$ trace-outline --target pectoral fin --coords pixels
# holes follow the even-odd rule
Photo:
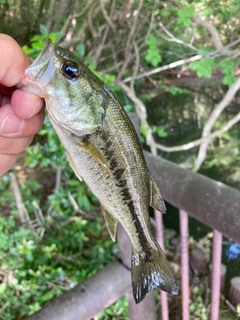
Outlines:
[[[118,222],[113,215],[106,210],[103,205],[101,205],[103,214],[105,221],[106,226],[113,241],[115,241],[116,237],[116,233],[117,225]]]
[[[110,174],[110,170],[107,165],[107,163],[105,159],[101,153],[91,142],[86,139],[85,139],[78,145],[99,163],[103,168],[105,170]]]
[[[156,184],[156,183],[150,173],[149,172],[150,186],[150,197],[151,195],[150,202],[150,206],[154,208],[162,213],[165,213],[166,211],[166,209],[165,204],[158,187]]]

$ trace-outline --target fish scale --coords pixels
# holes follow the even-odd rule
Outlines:
[[[140,142],[133,126],[124,109],[109,88],[76,57],[68,51],[60,47],[56,47],[48,40],[39,56],[26,71],[22,86],[23,90],[37,94],[45,99],[50,120],[65,148],[70,163],[77,176],[84,179],[95,196],[99,199],[106,224],[111,237],[115,241],[117,223],[120,222],[125,229],[131,241],[132,247],[132,285],[133,293],[136,303],[142,302],[147,292],[155,288],[159,288],[171,294],[177,294],[178,288],[167,261],[160,247],[152,234],[148,210],[150,205],[160,211],[165,212],[165,206],[159,190],[146,165]]]

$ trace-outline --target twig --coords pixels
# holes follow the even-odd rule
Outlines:
[[[120,27],[122,27],[127,14],[129,12],[134,1],[132,0],[126,0],[124,4],[123,9],[120,15],[119,16],[118,20]]]
[[[191,39],[189,44],[175,37],[162,23],[161,21],[159,24],[159,25],[162,29],[169,37],[170,38],[163,38],[167,41],[173,41],[177,43],[181,44],[190,48],[195,51],[197,51],[199,50],[190,43],[194,40]]]
[[[231,56],[237,53],[235,52],[240,50],[236,50],[230,51],[232,50],[227,50],[222,43],[220,39],[220,36],[217,30],[213,24],[206,20],[201,20],[201,19],[197,17],[193,17],[193,22],[194,20],[197,24],[202,26],[208,30],[212,37],[212,40],[214,45],[218,51],[227,56]]]
[[[125,79],[120,82],[122,83],[126,83],[132,81],[130,80],[135,80],[143,78],[169,69],[175,68],[184,64],[194,61],[200,60],[203,56],[204,55],[196,55],[189,58],[183,59],[180,60],[161,67],[156,68],[147,72],[144,72],[137,76],[133,77],[132,76]]]
[[[56,168],[56,173],[55,186],[54,190],[55,192],[60,188],[61,182],[61,175],[63,167],[59,166],[54,166],[55,170]]]
[[[94,27],[93,23],[94,11],[96,7],[96,2],[90,9],[88,15],[88,22],[89,28],[92,34],[93,38],[96,38],[97,36],[97,32]]]
[[[100,2],[100,6],[104,17],[107,23],[112,30],[114,34],[116,30],[114,23],[113,25],[113,23],[111,19],[108,15],[104,5],[104,0],[99,0]]]
[[[147,112],[145,107],[143,103],[136,95],[134,88],[131,88],[121,82],[119,85],[121,88],[129,98],[130,99],[132,100],[135,105],[136,109],[136,111],[141,121],[145,123],[147,132],[146,142],[150,146],[152,154],[156,155],[157,153],[156,143],[155,142],[152,134],[152,130],[150,126],[147,121]]]
[[[212,52],[205,55],[197,55],[184,59],[182,59],[164,66],[162,67],[156,68],[152,70],[145,72],[141,73],[141,74],[136,76],[133,78],[132,76],[124,79],[120,82],[125,83],[130,82],[132,79],[135,80],[139,79],[167,70],[175,68],[182,65],[190,62],[199,60],[204,57],[207,58],[216,58],[216,57],[224,55],[223,52],[218,52],[220,51],[216,50]],[[234,46],[240,42],[240,39],[237,40],[225,46],[226,50],[227,49],[231,47]],[[240,52],[239,50],[230,51],[235,54],[234,55],[238,54],[239,56]]]
[[[50,32],[52,27],[54,14],[55,4],[56,0],[51,0],[50,3],[48,11],[48,17],[46,25],[47,30]]]
[[[78,31],[76,35],[72,37],[72,39],[68,41],[62,41],[59,45],[63,47],[68,48],[72,46],[74,46],[80,43],[84,43],[86,34],[86,31],[89,26],[90,29],[89,21],[87,20],[85,20]],[[96,7],[95,6],[94,4],[92,9],[91,7],[91,19],[93,19],[100,11],[100,6],[97,6],[95,10],[92,10]],[[90,12],[89,15],[88,17],[90,17]]]
[[[240,78],[238,78],[238,79],[229,89],[220,103],[216,105],[204,127],[202,134],[202,137],[206,138],[207,137],[208,137],[214,124],[224,109],[227,107],[234,97],[236,93],[240,88]],[[202,142],[200,147],[199,150],[197,159],[195,161],[195,168],[199,168],[203,162],[206,156],[208,144],[209,144],[209,140],[207,138],[206,140]]]
[[[237,115],[230,120],[229,120],[225,126],[206,137],[203,137],[201,138],[188,143],[180,146],[167,147],[163,145],[157,143],[155,144],[158,149],[163,151],[170,152],[175,152],[179,151],[188,150],[199,145],[203,142],[214,138],[227,131],[234,125],[238,122],[240,121],[240,113],[237,114]]]
[[[72,14],[73,15],[68,16],[68,17],[61,30],[61,32],[65,34],[67,32],[68,26],[70,22],[72,19],[76,19],[80,17],[85,14],[90,7],[94,1],[95,0],[91,0],[87,2],[87,4],[80,12]]]
[[[139,51],[136,41],[133,42],[133,43],[136,56],[135,65],[133,76],[133,77],[137,74],[139,67],[140,60]],[[133,79],[130,83],[130,86],[131,90],[134,90],[134,81]]]
[[[235,313],[237,313],[236,309],[227,299],[224,301],[231,310]]]
[[[130,43],[132,39],[133,38],[137,23],[140,12],[142,6],[143,0],[140,0],[137,9],[137,14],[135,15],[131,30],[130,30],[126,44],[125,48],[124,55],[125,60],[123,65],[117,77],[116,82],[119,82],[125,69],[127,66],[130,60],[129,55],[130,47]]]
[[[28,214],[27,210],[23,202],[17,179],[16,174],[12,172],[10,173],[9,174],[10,178],[15,200],[19,215],[20,220],[22,224],[24,224],[28,225],[30,222],[30,218]]]

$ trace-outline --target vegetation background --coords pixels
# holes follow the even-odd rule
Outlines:
[[[153,0],[33,0],[0,0],[0,32],[8,34],[15,38],[31,58],[36,58],[46,38],[50,37],[53,42],[71,50],[85,62],[115,93],[127,111],[136,111],[140,120],[141,139],[145,147],[155,154],[176,162],[188,168],[205,174],[240,189],[240,129],[236,124],[240,119],[238,90],[240,86],[239,69],[240,57],[240,0],[167,1]],[[46,117],[44,125],[32,144],[20,158],[14,170],[0,179],[0,208],[0,320],[23,319],[37,311],[48,300],[72,288],[79,282],[95,273],[119,254],[117,245],[112,243],[102,222],[98,202],[84,183],[77,180],[67,162],[63,148]],[[128,319],[127,301],[123,298],[95,318],[97,319]],[[204,319],[208,305],[203,303],[203,295],[194,289],[192,305],[192,319]]]

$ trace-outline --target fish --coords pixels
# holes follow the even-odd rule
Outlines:
[[[178,294],[178,287],[167,260],[163,252],[152,233],[149,214],[149,205],[161,212],[165,212],[165,204],[158,187],[147,167],[141,144],[134,128],[126,112],[109,87],[92,72],[81,60],[68,50],[55,45],[48,39],[39,55],[30,67],[26,69],[24,77],[21,83],[21,89],[44,98],[48,112],[49,118],[65,149],[69,162],[77,177],[84,180],[92,192],[99,200],[107,228],[112,239],[115,240],[117,224],[121,223],[130,238],[132,247],[131,268],[132,292],[136,303],[140,303],[151,289],[158,288],[172,295]]]

